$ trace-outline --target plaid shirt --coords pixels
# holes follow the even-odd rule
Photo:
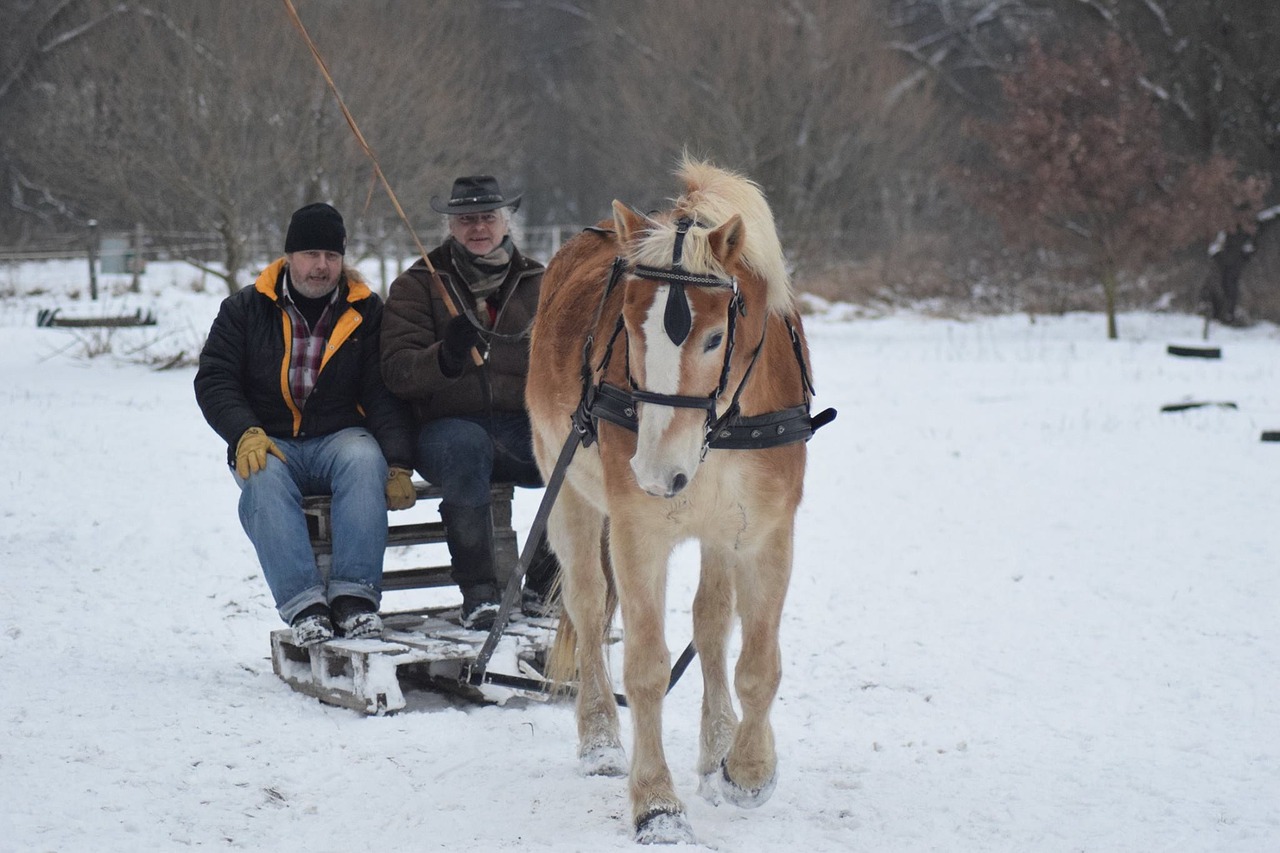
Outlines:
[[[292,334],[291,361],[289,371],[291,395],[300,410],[304,408],[308,397],[313,389],[321,366],[327,338],[332,328],[336,313],[334,303],[340,288],[336,288],[328,304],[313,328],[309,326],[306,319],[293,300],[291,283],[284,288],[284,308],[291,320]]]

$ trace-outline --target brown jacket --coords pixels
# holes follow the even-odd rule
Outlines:
[[[440,340],[451,316],[431,282],[426,264],[421,258],[393,281],[385,308],[381,338],[381,364],[385,384],[397,396],[410,403],[419,423],[450,416],[524,411],[524,389],[529,366],[529,333],[538,301],[543,265],[514,251],[509,272],[496,294],[497,317],[485,364],[477,366],[468,358],[462,374],[454,379],[442,374],[439,363]],[[468,305],[472,301],[452,262],[448,242],[429,253],[429,259],[452,296],[461,292]]]

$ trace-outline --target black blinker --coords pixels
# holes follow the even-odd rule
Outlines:
[[[687,338],[691,330],[691,312],[684,285],[675,283],[670,283],[664,314],[664,328],[669,338],[676,346],[680,346]]]
[[[684,285],[671,282],[664,314],[664,328],[670,340],[677,346],[683,345],[691,330],[691,311],[685,291]],[[682,260],[684,238],[694,221],[686,216],[678,219],[673,248],[672,270],[683,271]]]

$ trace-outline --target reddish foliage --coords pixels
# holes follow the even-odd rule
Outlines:
[[[1050,55],[1034,40],[1022,65],[1001,80],[1009,114],[1005,122],[971,122],[966,129],[986,144],[991,159],[984,166],[967,170],[961,182],[974,198],[996,216],[1012,243],[1086,251],[1100,271],[1114,272],[1140,262],[1158,259],[1196,240],[1210,238],[1220,230],[1251,229],[1268,185],[1263,178],[1239,178],[1235,162],[1218,155],[1203,163],[1183,164],[1164,147],[1158,103],[1142,83],[1143,64],[1138,51],[1113,34],[1095,51],[1084,50],[1070,58]]]

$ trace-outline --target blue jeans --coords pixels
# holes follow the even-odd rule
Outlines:
[[[415,465],[422,478],[442,488],[442,505],[466,508],[486,507],[490,502],[490,483],[510,482],[527,487],[541,487],[543,483],[532,451],[531,428],[527,415],[522,413],[496,413],[491,417],[447,417],[428,422],[421,427],[417,439]]]
[[[239,512],[241,524],[253,544],[280,615],[287,624],[304,608],[343,596],[357,596],[380,604],[383,559],[388,537],[385,486],[389,469],[376,439],[364,428],[348,428],[325,436],[299,439],[272,438],[287,459],[287,464],[268,454],[265,468],[244,480],[231,471],[241,489]],[[303,495],[332,494],[333,559],[327,586],[317,567],[301,505]]]

